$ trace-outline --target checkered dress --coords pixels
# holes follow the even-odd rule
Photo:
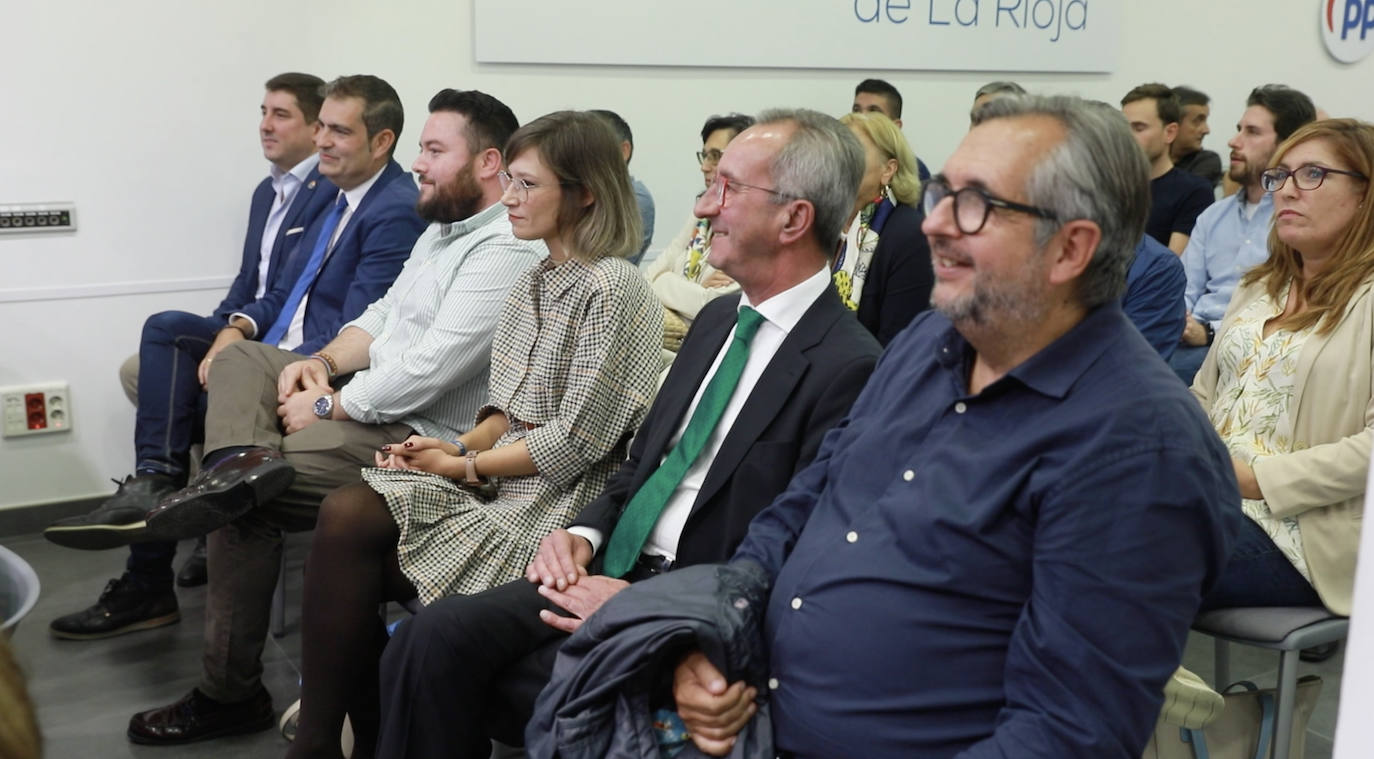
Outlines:
[[[627,439],[643,419],[655,391],[662,335],[662,309],[636,267],[621,259],[604,258],[589,264],[573,258],[558,267],[547,259],[521,276],[508,297],[492,346],[490,403],[478,411],[477,422],[494,413],[505,413],[512,423],[495,447],[524,440],[540,474],[500,479],[498,497],[485,502],[442,476],[385,469],[364,469],[363,479],[384,498],[400,530],[399,564],[426,604],[447,595],[473,593],[522,576],[542,537],[567,523],[600,492],[625,457]]]

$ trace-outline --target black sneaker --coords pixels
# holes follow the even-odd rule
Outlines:
[[[129,544],[129,533],[143,530],[145,517],[164,497],[178,489],[179,483],[171,476],[158,474],[141,474],[127,477],[119,486],[115,494],[92,512],[56,521],[43,531],[44,537],[58,545],[86,550],[102,550]]]
[[[121,578],[110,580],[97,602],[87,609],[55,619],[50,624],[51,633],[57,638],[73,640],[88,640],[106,638],[140,630],[156,628],[178,622],[180,618],[176,597],[170,588],[160,592],[146,590],[126,572]]]

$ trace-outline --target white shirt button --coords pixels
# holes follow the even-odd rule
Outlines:
[[[967,408],[966,404],[963,402],[957,402],[954,407],[955,412],[959,414],[963,414],[966,412]]]
[[[846,538],[847,542],[852,543],[856,543],[859,537],[857,531],[851,531],[847,533]]]
[[[798,610],[802,607],[803,603],[802,599],[799,597],[794,597],[791,601],[791,608],[794,610]]]
[[[770,678],[768,681],[768,686],[770,690],[775,690],[779,688],[780,684],[778,678]]]
[[[913,470],[906,470],[903,474],[903,479],[908,482],[913,481],[915,474]]]

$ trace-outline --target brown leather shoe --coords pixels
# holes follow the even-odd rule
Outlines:
[[[232,455],[203,470],[184,488],[166,497],[146,516],[146,533],[158,540],[177,540],[204,535],[229,523],[256,507],[274,499],[286,491],[294,480],[295,470],[279,452],[264,448],[251,448]]]
[[[247,700],[226,704],[212,700],[197,689],[171,705],[135,714],[130,720],[126,736],[134,743],[153,745],[175,745],[233,735],[263,731],[275,726],[276,719],[269,693],[260,684],[257,692]]]

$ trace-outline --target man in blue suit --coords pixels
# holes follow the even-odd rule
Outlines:
[[[263,296],[232,309],[201,358],[198,373],[201,384],[208,382],[214,359],[227,346],[240,340],[257,340],[304,355],[312,354],[386,291],[399,272],[425,225],[414,209],[419,193],[410,176],[391,157],[403,123],[403,109],[392,86],[377,77],[363,75],[338,78],[325,87],[314,144],[319,150],[320,187],[326,187],[323,210],[309,224],[296,248]],[[44,533],[53,542],[82,549],[111,547],[128,543],[122,533],[139,528],[147,512],[185,483],[184,466],[191,433],[182,429],[185,444],[180,450],[179,482],[170,477],[133,489],[128,483],[115,498],[91,514],[56,523]],[[111,585],[96,606],[82,613],[82,628],[67,637],[101,637],[176,621],[175,604],[168,579],[160,605],[148,603],[148,593],[130,605],[119,601],[133,595],[120,580]],[[148,611],[111,614],[111,607],[137,606],[139,601],[153,607]],[[164,474],[153,467],[145,473],[141,456],[138,476]],[[76,627],[77,620],[61,621],[64,627]],[[171,614],[165,610],[170,596]]]
[[[311,74],[283,73],[266,81],[259,130],[263,154],[270,162],[270,174],[253,190],[240,270],[223,300],[209,317],[178,311],[157,312],[145,321],[139,351],[120,367],[122,385],[137,409],[135,474],[127,478],[114,496],[93,513],[60,522],[55,527],[121,520],[121,514],[142,513],[186,481],[189,448],[199,439],[204,410],[203,378],[197,376],[197,365],[205,358],[218,332],[225,327],[231,313],[259,299],[277,281],[287,259],[309,225],[328,208],[336,188],[318,172],[314,141],[325,82]],[[172,623],[180,619],[170,569],[177,545],[171,541],[134,545],[124,576],[111,582],[94,606],[55,620],[50,627],[56,637],[79,639],[100,638]]]

